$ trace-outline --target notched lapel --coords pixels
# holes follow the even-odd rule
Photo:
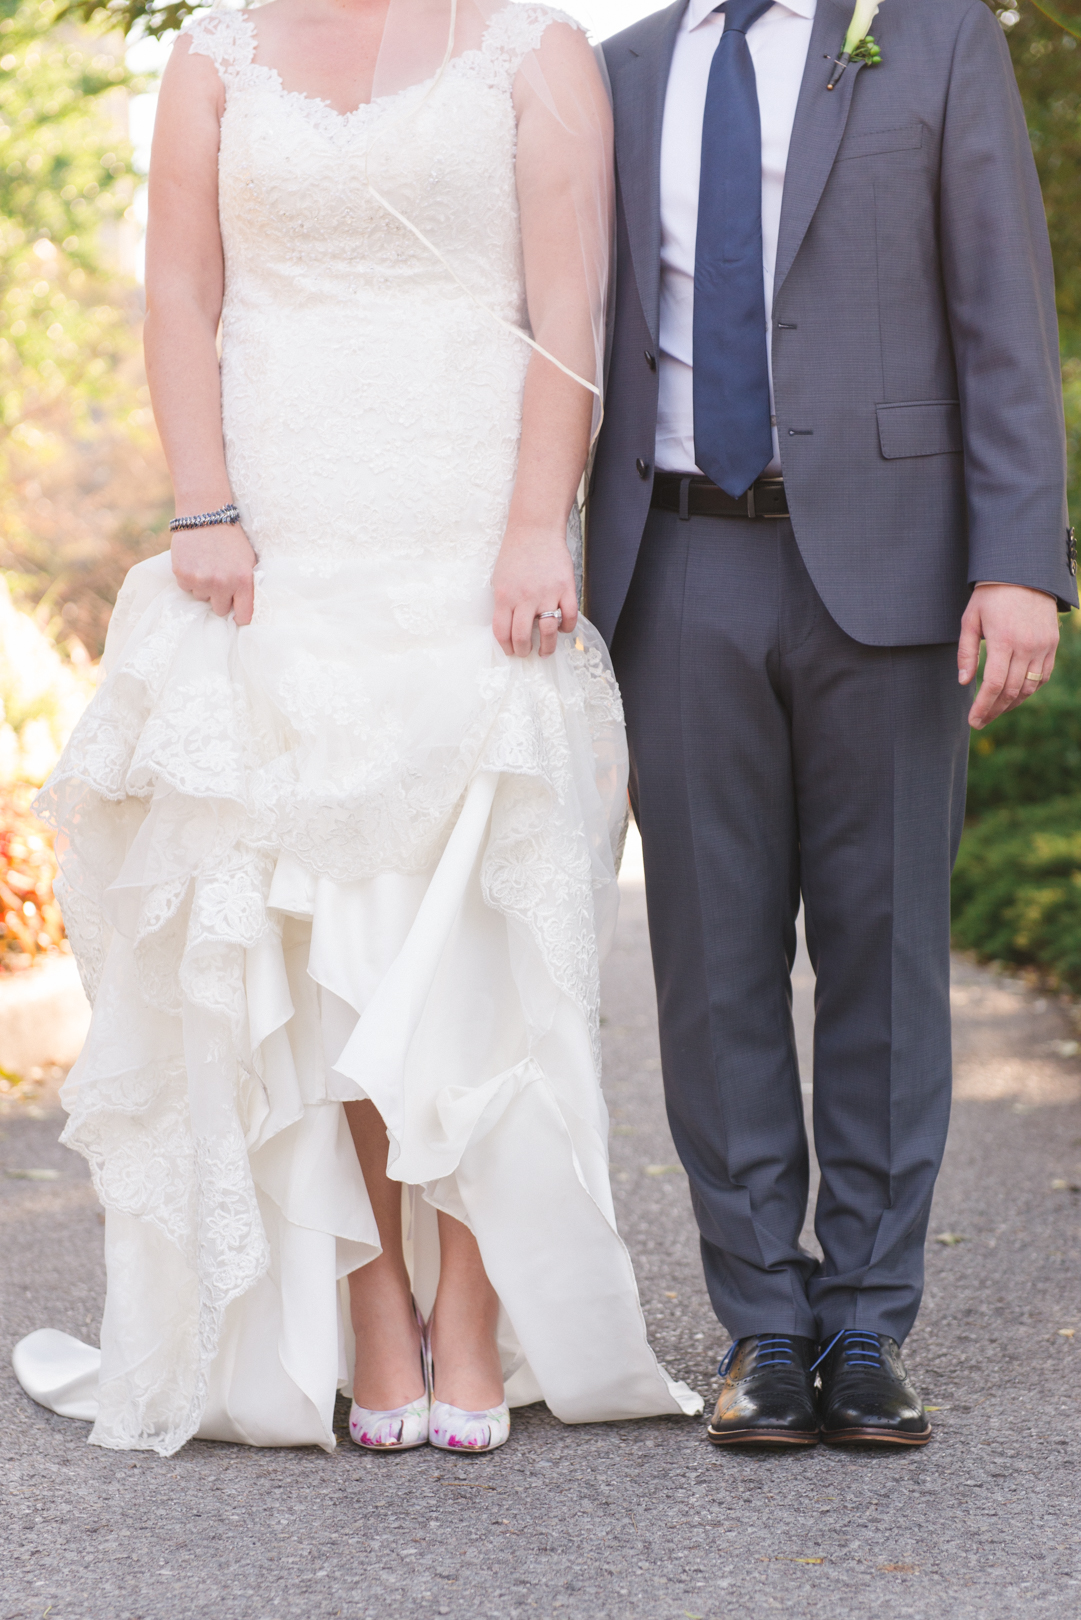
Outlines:
[[[819,0],[792,132],[783,193],[774,288],[775,301],[807,232],[828,178],[847,123],[853,95],[863,63],[850,65],[832,92],[827,90],[831,65],[825,58],[839,55],[851,15],[851,0]]]
[[[675,40],[687,0],[677,0],[676,4],[651,18],[636,31],[634,46],[619,45],[619,60],[605,52],[613,87],[615,106],[615,143],[617,170],[635,279],[649,331],[656,342],[659,323],[660,260],[660,148],[666,90]]]

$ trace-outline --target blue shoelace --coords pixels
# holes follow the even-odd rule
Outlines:
[[[855,1367],[876,1368],[881,1367],[881,1349],[879,1340],[876,1334],[863,1330],[848,1328],[837,1333],[813,1364],[810,1370],[814,1372],[839,1341],[843,1341],[843,1351],[846,1361]]]
[[[756,1362],[756,1369],[762,1367],[791,1366],[794,1362],[794,1354],[791,1335],[765,1335],[758,1338],[758,1356]],[[718,1367],[718,1376],[722,1378],[726,1377],[738,1350],[740,1341],[735,1341],[730,1347]]]

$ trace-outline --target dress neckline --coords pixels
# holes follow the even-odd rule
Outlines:
[[[248,67],[262,73],[272,80],[276,88],[283,97],[306,103],[323,111],[344,123],[348,123],[360,114],[370,112],[398,99],[406,91],[400,91],[388,96],[381,96],[359,104],[354,108],[344,112],[335,107],[329,100],[302,90],[292,89],[285,86],[278,69],[253,60]]]
[[[372,98],[343,113],[327,99],[302,90],[286,88],[279,69],[255,60],[258,38],[253,18],[247,10],[230,13],[245,30],[250,53],[246,67],[268,76],[282,97],[305,103],[320,110],[343,124],[347,124],[362,114],[388,106],[415,90],[427,90],[440,77],[446,78],[457,64],[482,56],[497,12],[488,21],[479,47],[471,48],[452,58],[441,71],[391,94]]]

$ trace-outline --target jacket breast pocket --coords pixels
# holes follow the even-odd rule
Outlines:
[[[963,444],[959,401],[953,400],[883,403],[876,407],[880,446],[883,457],[891,460],[962,452]]]
[[[877,131],[855,132],[846,135],[839,147],[835,161],[837,162],[901,151],[918,150],[923,143],[923,125],[917,124]]]

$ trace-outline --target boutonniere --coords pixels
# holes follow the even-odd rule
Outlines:
[[[877,66],[882,60],[880,51],[869,30],[883,0],[857,0],[841,54],[838,59],[826,58],[833,61],[834,70],[827,86],[828,90],[832,91],[851,61],[862,62],[869,66]]]

